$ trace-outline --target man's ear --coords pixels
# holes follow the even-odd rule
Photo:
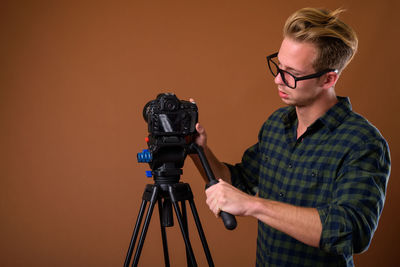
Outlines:
[[[322,84],[321,85],[324,89],[328,89],[335,86],[336,83],[339,77],[339,74],[337,72],[331,71],[333,72],[329,72],[324,75],[322,81],[321,79]]]

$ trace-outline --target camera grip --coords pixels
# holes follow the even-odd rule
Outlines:
[[[236,218],[231,214],[224,211],[221,211],[220,214],[219,214],[222,219],[226,229],[230,230],[234,230],[236,228],[237,224]],[[211,181],[206,187],[206,189],[218,183],[218,181],[216,180],[211,180]]]

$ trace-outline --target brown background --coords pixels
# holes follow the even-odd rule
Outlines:
[[[399,93],[399,45],[398,0],[366,1],[171,1],[1,1],[0,10],[0,213],[0,266],[122,266],[145,184],[154,182],[143,175],[148,166],[136,163],[136,153],[145,147],[146,126],[142,117],[142,106],[161,92],[173,91],[182,99],[195,98],[200,108],[200,118],[209,133],[209,144],[220,158],[231,163],[239,161],[244,150],[255,142],[259,128],[268,115],[282,105],[270,74],[266,73],[265,56],[278,50],[281,40],[281,30],[285,20],[294,11],[305,6],[334,8],[343,7],[349,10],[341,17],[356,29],[360,41],[359,52],[337,84],[337,94],[351,97],[353,108],[366,117],[381,130],[390,145],[393,164],[386,205],[369,251],[354,258],[358,266],[393,266],[398,261],[399,241],[399,170],[396,163],[400,156],[398,105]],[[238,218],[238,230],[228,232],[206,207],[203,182],[188,158],[182,180],[191,184],[204,228],[216,266],[254,266],[255,257],[256,220],[250,218]],[[142,266],[163,266],[158,217],[156,213],[153,218],[140,261]],[[177,225],[168,231],[172,266],[185,266],[184,247]],[[190,220],[192,241],[200,267],[206,263],[195,228]]]

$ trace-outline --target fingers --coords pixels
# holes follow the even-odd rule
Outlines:
[[[206,195],[207,197],[206,202],[209,207],[210,210],[214,213],[217,218],[220,217],[220,213],[223,209],[223,205],[224,199],[225,198],[221,197],[221,193],[220,188],[216,185],[220,185],[218,184],[215,185],[210,187],[206,190]],[[222,181],[221,178],[220,181]]]
[[[221,213],[221,208],[219,204],[218,205],[218,200],[216,199],[214,199],[207,202],[207,203],[209,207],[210,210],[214,213],[216,217],[219,217],[220,211]]]
[[[207,143],[207,135],[204,127],[199,123],[197,123],[196,126],[196,130],[198,134],[196,138],[196,144],[204,148],[206,147]]]
[[[203,126],[199,123],[196,124],[196,129],[199,134],[205,134],[205,130]]]

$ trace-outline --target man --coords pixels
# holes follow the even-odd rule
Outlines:
[[[331,11],[309,8],[304,8],[294,13],[285,23],[283,40],[279,52],[267,57],[269,69],[275,78],[279,96],[287,106],[274,112],[263,125],[258,135],[258,143],[246,150],[240,163],[233,165],[222,163],[216,158],[207,144],[206,132],[201,125],[197,125],[198,136],[195,142],[203,147],[216,177],[221,178],[219,183],[206,191],[209,208],[218,216],[221,210],[237,216],[251,216],[259,220],[256,261],[258,266],[353,266],[353,254],[363,252],[368,248],[382,212],[390,170],[390,158],[388,145],[377,129],[365,119],[351,110],[350,99],[336,96],[335,85],[340,75],[357,50],[357,36],[351,28],[337,18],[341,10]],[[192,156],[196,165],[201,169],[198,158]]]

